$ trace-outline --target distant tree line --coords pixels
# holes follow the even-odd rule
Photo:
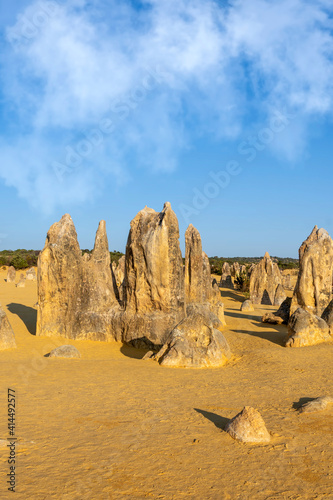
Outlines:
[[[256,264],[264,257],[239,257],[227,258],[214,256],[209,258],[211,269],[212,274],[221,275],[223,263],[226,262],[231,266],[234,262],[238,262],[241,265],[245,265],[248,269],[253,263]],[[298,259],[288,258],[282,258],[274,256],[275,257],[271,257],[273,261],[277,263],[280,269],[280,270],[289,269],[296,269],[299,267],[299,263]]]

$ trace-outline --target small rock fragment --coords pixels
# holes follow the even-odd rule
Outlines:
[[[51,351],[49,355],[50,358],[54,357],[73,358],[79,358],[82,356],[81,355],[77,348],[71,345],[64,345],[56,348]]]
[[[252,443],[266,443],[270,441],[271,437],[259,412],[255,409],[246,405],[243,410],[226,424],[225,431],[230,434],[233,438],[243,442]]]

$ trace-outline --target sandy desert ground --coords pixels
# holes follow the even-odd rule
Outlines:
[[[16,288],[14,284],[5,282],[6,271],[0,271],[0,302],[6,311],[16,335],[17,349],[0,352],[1,381],[0,440],[7,438],[7,388],[15,389],[17,396],[17,490],[15,494],[7,491],[6,480],[8,447],[0,441],[1,464],[0,498],[35,499],[204,499],[220,500],[249,499],[333,499],[333,406],[319,413],[301,414],[295,409],[301,401],[323,395],[333,395],[332,343],[291,350],[282,346],[287,327],[260,324],[261,314],[274,307],[258,306],[253,313],[240,313],[241,293],[222,289],[228,325],[224,332],[235,358],[228,366],[218,369],[191,370],[163,368],[153,361],[141,361],[144,352],[125,347],[115,342],[109,344],[87,341],[69,341],[59,338],[39,338],[35,336],[36,304],[36,282],[27,282],[25,288]],[[260,410],[273,439],[269,445],[248,445],[234,441],[223,429],[226,422],[247,404]],[[44,357],[53,347],[68,343],[75,345],[81,351],[82,359],[49,359]]]

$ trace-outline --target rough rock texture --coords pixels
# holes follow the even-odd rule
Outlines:
[[[254,308],[252,302],[249,300],[245,300],[241,305],[240,310],[242,311],[249,312],[254,311]]]
[[[124,302],[125,312],[123,316],[123,341],[137,346],[144,345],[162,345],[172,330],[185,316],[185,305],[183,267],[182,257],[179,244],[179,235],[178,220],[169,203],[165,203],[163,210],[159,213],[147,207],[140,211],[132,221],[126,248],[125,267],[125,287]]]
[[[202,246],[201,237],[198,230],[190,224],[185,234],[185,292],[186,312],[187,316],[195,312],[206,316],[216,329],[225,325],[224,312],[224,307],[221,298],[221,294],[217,286],[212,288],[210,263],[207,255],[202,250]]]
[[[161,349],[153,358],[164,366],[195,368],[219,367],[226,364],[231,355],[229,347],[222,333],[218,330],[214,329],[213,324],[204,316],[193,312],[189,317],[185,318],[171,333],[168,339]]]
[[[223,288],[234,289],[234,285],[233,280],[231,276],[232,275],[227,275],[223,274],[221,275],[220,286]]]
[[[56,348],[52,350],[49,354],[50,358],[54,357],[73,358],[79,358],[82,356],[81,355],[77,348],[71,345],[64,345]]]
[[[240,268],[240,275],[244,275],[247,276],[247,269],[245,265],[241,265]]]
[[[282,285],[281,275],[277,264],[272,261],[267,251],[264,257],[256,266],[251,273],[250,282],[250,298],[253,304],[265,304],[270,305],[274,304],[275,295],[278,285]]]
[[[323,396],[314,399],[304,404],[299,408],[299,412],[304,413],[320,411],[325,410],[329,404],[333,403],[333,397],[329,396]]]
[[[124,291],[125,285],[124,281],[125,275],[125,256],[123,255],[119,260],[117,265],[112,265],[112,269],[114,282],[114,286],[117,297],[119,299],[120,303],[122,303],[124,298]]]
[[[333,337],[333,299],[325,309],[322,315],[322,319],[326,322],[329,327],[330,331],[330,333]]]
[[[330,302],[332,298],[333,258],[333,242],[331,238],[324,229],[318,229],[316,225],[308,238],[303,242],[299,250],[299,274],[292,301],[291,308],[291,315],[295,312],[297,308],[301,307],[311,313],[321,316],[323,312]]]
[[[290,297],[287,297],[280,306],[278,310],[274,313],[268,312],[270,313],[265,313],[262,317],[261,321],[264,323],[279,324],[287,324],[289,320],[291,299]]]
[[[240,274],[240,266],[238,262],[234,262],[231,267],[231,275],[234,277],[238,277]]]
[[[230,266],[228,262],[224,262],[222,268],[222,274],[229,275],[231,275],[231,271]]]
[[[283,287],[282,284],[279,284],[276,289],[274,300],[274,304],[272,305],[279,306],[283,303],[286,298],[286,295]]]
[[[286,269],[281,272],[282,282],[282,283],[284,290],[287,290],[294,291],[296,284],[298,276],[298,269]]]
[[[77,239],[76,231],[71,217],[67,214],[51,227],[47,235],[45,246],[38,259],[38,296],[37,335],[43,335],[47,336],[58,335],[74,339],[109,340],[116,337],[110,318],[114,308],[119,306],[114,293],[110,265],[110,258],[104,220],[100,222],[96,235],[94,248],[91,254],[82,254]]]
[[[260,414],[257,410],[246,405],[243,410],[227,423],[225,429],[233,438],[243,442],[252,443],[266,443],[270,441],[270,435]]]
[[[288,336],[286,342],[286,347],[300,347],[313,345],[332,340],[327,323],[321,318],[299,307],[290,317],[288,325]]]
[[[11,265],[8,269],[7,274],[7,280],[6,278],[7,283],[12,282],[14,283],[16,278],[16,271],[14,267],[12,266]]]
[[[22,288],[20,287],[25,287],[26,278],[25,277],[23,273],[21,273],[20,276],[20,278],[17,284],[16,283],[16,287]]]
[[[37,280],[37,276],[34,268],[32,267],[26,271],[26,280],[35,281]]]
[[[16,345],[14,333],[5,312],[1,306],[0,304],[0,350],[3,350],[16,347]]]

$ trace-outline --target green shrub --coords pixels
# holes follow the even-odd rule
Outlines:
[[[29,266],[27,260],[18,255],[15,255],[10,262],[10,265],[14,267],[16,269],[21,269],[28,268]]]

